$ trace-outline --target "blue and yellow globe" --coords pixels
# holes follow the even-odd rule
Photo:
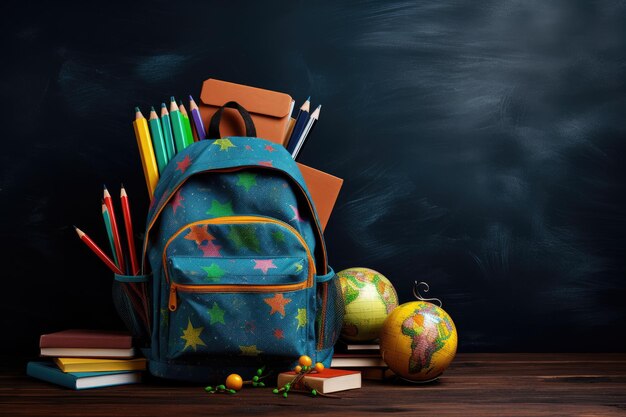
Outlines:
[[[426,382],[438,378],[450,364],[455,356],[457,347],[457,334],[455,325],[450,316],[440,307],[428,302],[420,301],[414,301],[399,305],[385,320],[380,336],[380,349],[383,359],[392,371],[401,378],[414,382]]]
[[[343,270],[337,273],[340,281],[345,308],[344,320],[340,336],[342,340],[349,342],[360,342],[373,341],[379,338],[380,331],[386,318],[398,305],[398,299],[396,291],[391,282],[382,274],[370,268],[355,267]]]

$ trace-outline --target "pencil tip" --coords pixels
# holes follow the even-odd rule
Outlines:
[[[135,112],[140,112],[139,106],[138,108],[136,105],[135,110]]]
[[[189,95],[189,99],[190,101],[194,101],[194,100],[192,96],[193,95]]]
[[[171,96],[170,98],[170,102],[174,102],[175,103],[176,102],[174,96]]]
[[[124,184],[122,182],[121,184],[121,188],[124,188]]]
[[[151,112],[155,112],[155,110],[154,106],[151,106]]]
[[[166,104],[164,103],[162,103],[161,106],[161,108],[166,108]]]
[[[310,97],[311,98],[309,95],[306,101],[310,101]]]
[[[103,184],[103,189],[106,190],[107,188],[105,184]]]

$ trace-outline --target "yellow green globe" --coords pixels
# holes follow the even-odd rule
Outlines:
[[[370,268],[355,267],[343,270],[337,273],[340,281],[345,308],[344,320],[340,336],[342,340],[349,342],[360,342],[373,341],[379,338],[380,331],[386,318],[398,305],[398,299],[396,291],[391,282],[382,274]]]
[[[380,349],[382,357],[391,370],[401,378],[414,382],[425,382],[438,378],[450,364],[455,356],[457,347],[457,334],[455,325],[450,316],[440,307],[428,302],[420,301],[415,301],[402,304],[392,311],[385,321],[380,336]]]

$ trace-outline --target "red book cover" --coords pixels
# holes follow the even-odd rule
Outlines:
[[[74,329],[70,329],[41,335],[39,344],[41,348],[99,348],[122,349],[128,349],[132,347],[132,337],[128,332],[104,330]]]
[[[302,382],[296,384],[295,389],[308,389],[303,382],[309,385],[310,388],[315,389],[321,393],[328,393],[345,390],[361,388],[361,372],[356,370],[350,370],[330,368],[326,368],[321,372],[316,372],[305,375]],[[294,371],[279,373],[277,382],[279,387],[291,381],[296,375]]]

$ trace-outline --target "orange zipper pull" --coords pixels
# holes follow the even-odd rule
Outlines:
[[[176,286],[172,283],[170,287],[169,306],[169,310],[173,312],[174,311],[176,311],[177,307],[177,293]]]

